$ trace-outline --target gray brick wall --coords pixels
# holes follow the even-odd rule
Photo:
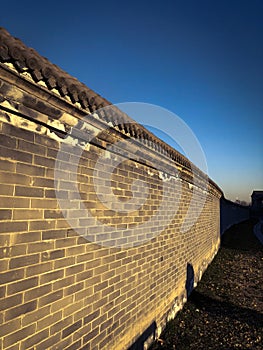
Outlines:
[[[125,139],[120,131],[114,130],[108,135],[104,134],[105,126],[93,117],[86,121],[86,128],[99,133],[95,141],[83,150],[78,167],[77,186],[83,204],[99,224],[95,224],[88,217],[79,217],[76,193],[72,188],[71,170],[74,163],[75,148],[68,143],[65,131],[83,119],[84,113],[78,105],[61,99],[55,92],[48,92],[28,78],[16,78],[9,65],[5,70],[1,67],[0,152],[0,221],[0,267],[1,349],[9,350],[14,349],[90,349],[95,350],[126,349],[154,322],[157,326],[155,331],[158,335],[168,319],[173,318],[186,299],[187,263],[193,266],[196,284],[219,248],[219,201],[222,193],[212,181],[208,181],[208,189],[204,190],[206,179],[200,175],[198,193],[206,197],[205,204],[197,221],[187,232],[181,232],[180,228],[186,216],[193,191],[192,174],[186,167],[153,150],[150,146],[125,137],[126,148],[121,162],[112,173],[106,174],[114,163],[115,153],[104,150],[110,145]],[[65,218],[56,197],[54,175],[55,161],[62,144],[66,166],[57,172],[60,190],[60,201],[71,202],[71,209],[67,211],[70,223]],[[110,209],[101,202],[94,185],[94,176],[107,199],[114,195],[122,205],[124,211]],[[148,185],[148,192],[142,205],[132,211],[126,211],[133,196],[142,196],[141,187],[131,186],[138,179]],[[171,220],[165,210],[157,212],[164,198],[172,212],[177,195],[179,199],[177,211]],[[160,169],[164,174],[179,173],[179,180],[166,181],[169,191],[164,192],[164,183],[160,176]],[[89,233],[99,241],[91,241],[78,234],[77,228],[89,227]],[[97,160],[102,157],[109,166],[95,174],[94,170]],[[148,222],[137,236],[130,235],[129,231]],[[106,228],[114,228],[118,235],[110,234]],[[99,181],[110,175],[111,182]],[[153,168],[152,163],[159,165],[159,169]],[[128,243],[130,247],[118,247]],[[195,204],[196,208],[200,205],[198,199]],[[169,219],[168,226],[163,225]]]

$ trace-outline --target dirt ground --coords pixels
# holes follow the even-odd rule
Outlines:
[[[151,350],[186,350],[190,349],[201,350],[225,350],[244,349],[263,350],[263,251],[262,246],[253,233],[253,222],[247,221],[234,226],[224,234],[219,252],[206,271],[203,277],[185,305],[174,320],[170,321],[158,340],[152,345]]]

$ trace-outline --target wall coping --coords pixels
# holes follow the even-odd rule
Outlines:
[[[111,126],[119,132],[131,138],[138,140],[143,140],[147,147],[162,155],[167,156],[175,162],[189,170],[196,173],[200,178],[207,178],[207,175],[204,173],[183,155],[160,139],[109,102],[77,79],[71,76],[66,72],[50,62],[47,58],[43,57],[35,50],[26,46],[20,39],[14,37],[5,29],[0,27],[0,67],[9,72],[45,91],[57,98],[63,100],[72,109],[73,108],[90,115],[94,118],[91,113],[95,112],[101,122],[105,123]],[[215,182],[209,178],[209,183],[213,187],[223,196],[223,192]],[[100,109],[109,106],[113,106],[110,113],[105,113]]]

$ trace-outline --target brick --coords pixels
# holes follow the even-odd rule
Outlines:
[[[42,156],[46,154],[46,147],[44,147],[40,145],[30,142],[28,142],[24,140],[19,139],[18,142],[18,149],[24,151],[31,153],[42,155]]]
[[[23,220],[39,219],[43,218],[43,212],[42,210],[26,209],[15,209],[17,210],[13,210],[13,219],[16,220]]]
[[[64,318],[58,322],[51,326],[50,331],[50,335],[54,334],[55,333],[60,331],[73,323],[73,317],[71,316]]]
[[[50,310],[51,306],[50,304],[43,307],[37,307],[36,310],[33,311],[22,316],[22,325],[23,327],[28,325],[34,323],[38,322],[46,317],[50,314]]]
[[[50,271],[52,268],[52,262],[50,261],[47,262],[31,266],[26,267],[26,277],[34,276],[35,275],[39,275],[46,272]]]
[[[38,167],[31,164],[29,165],[30,164],[21,163],[17,163],[16,170],[17,173],[22,174],[33,176],[39,176],[44,177],[45,171],[46,170],[42,167]],[[36,187],[35,181],[34,184]]]
[[[81,340],[79,340],[75,342],[71,345],[64,350],[79,350],[81,346]]]
[[[53,159],[49,159],[49,158],[36,155],[34,155],[34,164],[37,165],[43,166],[49,168],[54,168],[55,164],[55,161]]]
[[[0,298],[1,298],[5,297],[6,293],[6,286],[1,286],[0,289]],[[0,307],[1,309],[1,305]]]
[[[83,271],[84,269],[84,264],[79,264],[77,265],[68,267],[67,269],[66,267],[66,276],[78,274],[78,273]]]
[[[13,283],[7,286],[7,294],[9,295],[17,293],[25,290],[30,289],[38,285],[38,277],[32,277],[34,278],[25,279],[21,281]]]
[[[47,329],[45,329],[37,333],[32,336],[27,338],[26,340],[22,342],[21,346],[21,350],[26,350],[42,341],[42,340],[47,338],[49,335],[49,330]]]
[[[35,177],[33,180],[33,185],[37,187],[51,188],[53,189],[55,185],[54,186],[54,181],[53,179],[49,179],[42,177]]]
[[[61,289],[69,285],[75,284],[74,283],[74,276],[71,276],[64,278],[54,282],[52,286],[52,287],[54,291],[60,289]]]
[[[30,221],[29,224],[29,231],[30,231],[41,230],[39,231],[54,229],[55,225],[55,221],[47,220],[37,220],[35,221]]]
[[[49,148],[57,149],[59,148],[59,144],[58,142],[43,135],[35,134],[35,143],[39,144],[43,146],[47,146]]]
[[[38,298],[51,292],[51,284],[47,284],[49,285],[39,286],[38,287],[25,291],[24,296],[24,300],[25,302]]]
[[[62,333],[62,338],[64,338],[78,330],[82,325],[82,321],[81,320],[77,322],[76,322],[63,330]]]
[[[39,299],[39,302],[38,306],[40,307],[44,306],[48,304],[50,304],[59,299],[62,298],[63,294],[63,291],[61,290],[54,292],[44,296]]]
[[[39,242],[33,243],[29,245],[28,246],[28,251],[27,249],[28,254],[39,252],[41,252],[49,250],[53,250],[54,248],[54,242],[46,241],[43,241]]]
[[[39,254],[35,254],[31,255],[20,257],[10,259],[10,264],[9,262],[10,269],[22,267],[39,263],[40,259],[40,258]]]
[[[16,235],[15,240],[15,244],[27,243],[39,241],[41,240],[41,234],[40,232],[36,232],[30,231],[32,232],[19,233]]]
[[[24,328],[20,330],[5,337],[4,338],[4,347],[6,348],[11,345],[32,334],[35,332],[35,325],[31,325],[29,326]]]
[[[31,208],[35,209],[39,208],[48,209],[56,209],[58,205],[57,200],[51,199],[45,199],[41,198],[37,199],[32,198],[31,201]]]
[[[10,222],[2,222],[0,228],[0,233],[6,233],[10,232],[11,233],[16,232],[27,231],[28,229],[28,223],[26,222],[14,222],[8,221]]]
[[[0,211],[0,220],[7,220],[11,219],[12,215],[12,210],[2,209]]]
[[[47,325],[51,325],[56,323],[57,322],[62,319],[62,311],[54,312],[52,314],[50,310],[50,313],[47,314],[47,316],[39,320],[38,320],[37,324],[37,328],[40,329],[46,328]]]
[[[5,314],[5,320],[8,321],[17,317],[21,315],[23,315],[32,311],[36,309],[37,307],[37,302],[38,301],[34,300],[27,303],[22,304],[15,307],[7,310]]]
[[[10,271],[3,273],[0,274],[0,284],[3,284],[8,283],[13,281],[18,280],[24,277],[24,269],[19,269],[11,271]]]
[[[86,324],[91,322],[100,316],[100,310],[97,310],[87,316],[85,318],[84,316],[84,320],[83,323]]]
[[[54,269],[56,269],[70,266],[75,264],[75,257],[67,257],[69,258],[65,258],[59,259],[54,261]]]
[[[68,305],[72,304],[74,296],[72,295],[69,296],[61,298],[63,299],[58,300],[55,302],[51,304],[51,313],[53,314],[54,312],[61,311],[62,313],[62,309],[64,312],[64,308]]]
[[[29,186],[30,182],[30,178],[27,176],[22,174],[6,172],[1,172],[0,175],[0,183],[3,184],[9,184],[13,185],[13,184]]]
[[[12,196],[14,192],[14,187],[16,186],[9,184],[1,184],[0,191],[0,195],[5,196]]]
[[[0,167],[1,171],[14,172],[16,167],[16,162],[13,162],[6,159],[0,159]],[[0,154],[1,156],[1,152]]]
[[[3,133],[9,135],[26,140],[27,141],[34,142],[34,133],[31,132],[24,129],[15,127],[8,124],[3,124],[3,128],[2,129]]]
[[[60,336],[62,336],[58,333],[52,336],[50,336],[44,341],[35,346],[36,350],[50,349],[51,346],[55,344],[60,340]]]
[[[50,219],[63,218],[63,214],[62,214],[61,210],[54,210],[46,209],[44,212],[44,218],[46,219]]]
[[[76,301],[72,302],[66,306],[64,304],[63,311],[63,317],[66,317],[70,315],[74,314],[74,320],[79,320],[80,316],[78,313],[81,308],[83,308],[84,302],[83,300],[78,300],[80,301]],[[73,301],[73,296],[72,299]],[[87,311],[87,308],[86,309]]]
[[[19,319],[15,319],[15,320],[10,321],[4,324],[2,322],[0,329],[0,337],[2,337],[14,332],[20,328],[21,328],[21,321]]]
[[[65,250],[61,249],[60,250],[48,251],[41,254],[41,261],[45,261],[57,259],[62,258],[65,256]]]
[[[6,158],[17,161],[21,162],[28,163],[32,164],[33,160],[33,155],[29,153],[4,147],[0,145],[0,151],[1,157]]]
[[[62,278],[64,274],[64,271],[62,270],[58,270],[60,271],[52,271],[48,273],[44,274],[40,276],[40,284],[44,284],[58,279]]]
[[[1,197],[0,195],[0,208],[9,208],[7,209],[14,208],[29,208],[30,202],[30,200],[25,198],[21,198],[7,197],[5,196]]]
[[[11,137],[7,135],[0,134],[0,144],[4,146],[4,147],[11,148],[15,149],[16,147],[16,139]]]
[[[44,190],[41,188],[32,187],[28,187],[16,186],[15,189],[15,196],[30,197],[41,197],[41,199],[44,195]]]
[[[19,294],[7,297],[1,301],[0,308],[1,311],[8,309],[15,305],[18,305],[22,303],[23,297],[22,293]]]

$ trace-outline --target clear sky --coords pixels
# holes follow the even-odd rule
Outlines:
[[[53,62],[113,103],[130,102],[143,102],[155,104],[168,109],[180,116],[196,135],[206,155],[209,175],[223,190],[226,197],[233,200],[237,199],[249,201],[253,189],[263,189],[263,0],[209,0],[93,1],[15,1],[1,3],[0,25]]]

